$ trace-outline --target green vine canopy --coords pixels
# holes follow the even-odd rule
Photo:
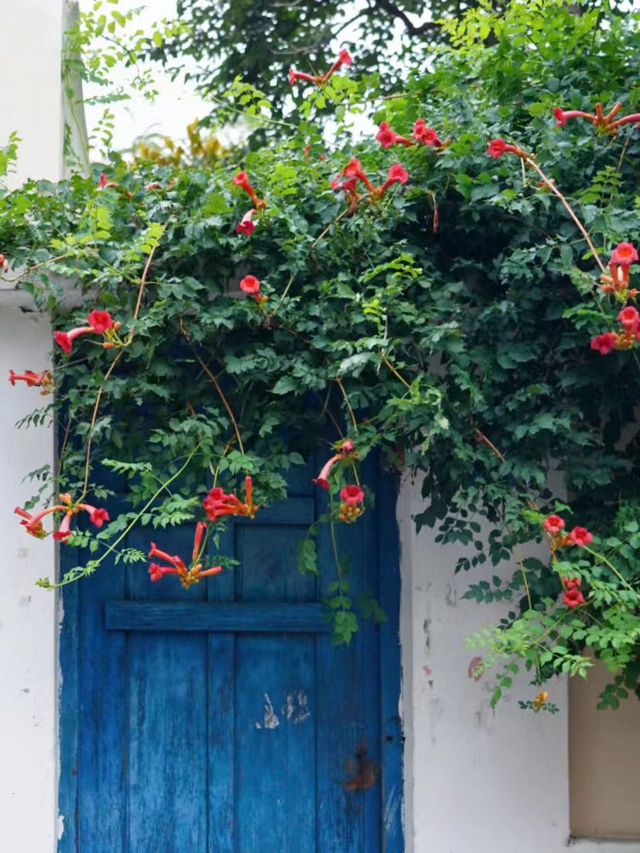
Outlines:
[[[600,705],[613,708],[632,690],[640,696],[640,512],[638,415],[640,322],[636,302],[640,96],[637,80],[640,46],[636,15],[616,16],[599,3],[576,15],[563,2],[540,2],[511,4],[501,18],[482,5],[446,28],[451,46],[438,49],[431,71],[414,70],[400,92],[379,98],[375,74],[358,79],[356,50],[343,50],[323,74],[290,73],[293,112],[273,121],[265,94],[238,79],[215,115],[220,123],[241,112],[272,141],[258,150],[221,149],[219,157],[178,164],[140,155],[133,163],[116,154],[90,177],[77,174],[57,185],[37,180],[1,196],[0,225],[3,277],[30,292],[55,321],[55,365],[51,373],[38,365],[16,365],[9,378],[33,386],[36,409],[22,427],[57,419],[60,446],[56,469],[32,472],[38,494],[17,511],[27,533],[81,546],[87,559],[56,582],[43,577],[42,587],[65,585],[97,570],[108,554],[139,565],[152,582],[192,584],[230,568],[216,551],[218,531],[229,515],[259,516],[261,506],[286,496],[286,472],[320,452],[327,462],[314,480],[330,497],[327,525],[356,524],[375,498],[360,475],[360,463],[375,449],[389,468],[420,479],[425,501],[415,523],[437,527],[437,541],[469,546],[452,571],[470,572],[469,599],[505,602],[502,621],[469,641],[479,652],[476,674],[495,668],[495,703],[521,666],[529,670],[537,697],[523,706],[554,711],[542,686],[558,673],[585,674],[595,656],[613,673]],[[177,524],[194,526],[193,555],[172,555],[163,550],[163,530]],[[339,584],[340,616],[333,624],[336,641],[348,641],[359,622]],[[121,546],[128,531],[139,523],[155,529],[148,554]],[[300,549],[300,570],[317,572],[313,528]],[[361,114],[373,117],[380,129],[357,138],[352,122]],[[64,281],[82,296],[82,306],[69,310]],[[529,556],[528,544],[547,542],[548,559]],[[335,124],[332,142],[322,120],[328,106]],[[15,153],[15,139],[4,152],[5,168]],[[561,474],[562,494],[549,487]]]

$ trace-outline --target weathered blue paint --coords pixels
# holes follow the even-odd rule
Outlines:
[[[377,853],[399,853],[403,848],[401,816],[402,789],[401,768],[402,742],[399,717],[398,556],[394,483],[370,462],[364,475],[377,494],[377,506],[354,525],[340,527],[340,547],[350,556],[353,595],[368,587],[379,597],[390,619],[380,627],[367,622],[348,648],[332,646],[321,604],[332,578],[333,558],[328,528],[321,526],[318,542],[319,560],[324,569],[318,578],[298,574],[296,549],[310,522],[324,509],[324,496],[301,479],[294,498],[259,514],[252,523],[236,519],[222,536],[222,550],[241,561],[238,567],[184,592],[173,576],[151,585],[144,567],[104,564],[94,576],[64,590],[65,616],[60,644],[62,673],[60,810],[66,827],[58,850],[92,853],[202,852],[221,853]],[[157,533],[139,530],[130,535],[128,545],[145,549],[152,537],[173,553],[190,553],[192,529]],[[375,766],[378,780],[365,790],[358,790],[354,777],[367,777]],[[63,568],[79,563],[74,549],[63,549]]]

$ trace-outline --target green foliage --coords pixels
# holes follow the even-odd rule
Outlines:
[[[613,138],[578,120],[556,128],[552,107],[587,109],[623,100],[629,113],[640,108],[640,92],[633,82],[640,54],[636,14],[621,19],[600,3],[578,15],[556,0],[532,3],[513,3],[499,17],[485,3],[447,31],[457,48],[440,50],[432,72],[412,74],[391,98],[381,100],[375,79],[334,78],[322,92],[311,90],[295,121],[276,121],[263,79],[231,81],[234,108],[278,135],[270,146],[224,156],[209,165],[129,164],[114,154],[107,169],[114,186],[97,191],[95,181],[77,176],[57,186],[35,181],[2,198],[0,241],[15,267],[33,268],[22,284],[55,316],[57,328],[84,323],[88,309],[104,306],[121,324],[119,345],[105,350],[89,337],[77,340],[72,356],[58,359],[56,408],[66,440],[57,489],[79,494],[103,479],[85,459],[90,436],[93,459],[106,458],[127,508],[98,539],[113,549],[129,524],[141,519],[160,527],[192,517],[213,482],[241,495],[245,473],[253,476],[258,506],[286,495],[286,470],[310,458],[337,430],[355,442],[359,460],[374,448],[421,476],[425,506],[415,522],[437,527],[437,542],[467,544],[469,552],[453,569],[471,572],[468,598],[508,604],[501,623],[470,640],[484,651],[484,667],[499,664],[494,701],[510,688],[517,660],[539,685],[558,673],[585,675],[594,654],[623,680],[623,689],[637,689],[640,637],[638,611],[640,486],[636,410],[640,380],[634,351],[600,355],[589,348],[590,337],[614,327],[620,305],[597,286],[599,269],[558,197],[512,154],[493,161],[485,153],[488,141],[499,136],[528,150],[571,202],[605,261],[616,242],[635,239],[640,225],[637,197],[637,131],[628,124]],[[355,110],[365,109],[406,137],[420,116],[451,142],[438,151],[422,145],[385,151],[371,138],[354,143],[346,136]],[[354,155],[377,187],[396,161],[410,173],[409,184],[393,186],[381,199],[364,199],[351,214],[329,184]],[[542,518],[553,510],[594,531],[597,548],[562,547],[548,561],[521,554],[522,545],[542,538]],[[344,565],[336,547],[336,576],[327,604],[335,639],[348,642],[359,624]],[[246,169],[260,199],[252,236],[237,235],[235,226],[252,203],[230,180],[239,167]],[[560,600],[562,578],[581,578],[585,604],[571,611]],[[86,302],[67,316],[60,278],[74,279]],[[336,107],[336,148],[330,148],[318,126],[328,103]],[[329,526],[338,526],[335,493],[351,474],[346,459],[336,467]],[[318,571],[312,530],[298,552],[303,571]],[[258,276],[266,302],[258,303],[237,288],[246,273]],[[560,507],[548,486],[561,470],[570,500]],[[371,598],[356,603],[369,617],[381,616]],[[510,580],[496,566],[512,564]]]

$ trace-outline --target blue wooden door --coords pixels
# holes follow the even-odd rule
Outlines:
[[[60,811],[65,823],[59,850],[86,853],[315,853],[398,853],[403,849],[401,819],[401,738],[399,717],[398,576],[394,484],[371,466],[367,478],[379,477],[377,506],[352,526],[341,525],[341,546],[349,554],[353,596],[368,589],[378,596],[389,617],[380,627],[367,621],[348,647],[332,645],[324,610],[333,561],[327,529],[322,525],[318,543],[320,576],[300,576],[296,566],[297,543],[324,507],[324,495],[301,478],[288,500],[258,513],[255,520],[235,520],[229,525],[220,549],[238,559],[238,566],[184,591],[172,575],[152,585],[144,566],[103,565],[94,576],[63,590]],[[136,530],[128,544],[146,551],[152,537],[173,553],[190,553],[193,528],[163,533]],[[80,555],[63,548],[64,563],[77,566]]]

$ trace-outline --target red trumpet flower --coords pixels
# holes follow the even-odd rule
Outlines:
[[[591,340],[591,349],[599,351],[601,355],[605,355],[615,349],[618,341],[618,337],[616,333],[612,331],[597,335]]]
[[[94,310],[88,314],[87,320],[93,331],[98,334],[103,334],[106,330],[114,328],[114,322],[109,312],[105,310]]]
[[[391,186],[395,183],[404,184],[409,180],[409,173],[399,164],[393,164],[388,171],[388,176],[384,183],[374,191],[377,198],[381,198],[390,186]]]
[[[329,480],[329,475],[331,470],[335,463],[347,457],[352,454],[356,455],[354,442],[350,439],[345,439],[337,447],[338,452],[327,461],[321,470],[317,478],[312,479],[312,483],[319,486],[327,491],[330,487]]]
[[[255,209],[258,210],[262,209],[266,206],[266,202],[258,198],[257,194],[251,184],[246,172],[241,171],[236,174],[232,180],[232,184],[241,188],[249,195],[253,202]],[[245,217],[243,217],[244,222]]]
[[[66,353],[71,353],[73,341],[80,336],[89,333],[103,334],[107,331],[112,330],[116,330],[120,327],[120,323],[115,323],[107,310],[94,310],[88,315],[87,319],[88,325],[74,328],[67,332],[57,331],[53,333],[56,341]]]
[[[40,373],[36,373],[30,370],[25,370],[24,374],[17,374],[11,369],[9,372],[9,380],[13,387],[17,381],[25,381],[28,387],[42,387],[43,389],[41,393],[46,394],[51,390],[53,383],[51,372],[46,370]]]
[[[561,579],[564,592],[563,593],[562,600],[565,605],[570,608],[574,608],[586,602],[579,589],[581,582],[579,578],[565,578],[567,577]]]
[[[609,275],[604,274],[601,276],[602,288],[605,292],[615,293],[619,299],[623,300],[631,296],[635,296],[637,291],[630,291],[628,286],[630,279],[630,265],[638,261],[638,253],[631,242],[620,242],[613,250],[609,262]]]
[[[585,547],[592,542],[593,536],[585,527],[574,527],[568,535],[568,539],[571,544],[581,547]]]
[[[352,65],[352,58],[346,49],[341,49],[337,58],[329,70],[323,74],[317,75],[313,75],[303,72],[296,71],[291,67],[288,73],[289,84],[292,85],[299,80],[312,83],[319,86],[324,86],[335,72],[343,65]]]
[[[228,515],[235,515],[253,518],[258,508],[253,504],[252,497],[252,480],[250,476],[245,476],[245,501],[243,502],[234,494],[226,494],[221,487],[213,487],[203,502],[203,507],[210,521],[215,522],[219,518]]]
[[[584,118],[589,121],[596,127],[614,135],[617,133],[617,128],[625,124],[640,124],[640,113],[632,113],[615,120],[613,120],[622,107],[622,103],[618,102],[607,115],[604,115],[601,103],[595,104],[595,113],[591,114],[580,110],[570,110],[566,111],[557,106],[553,111],[556,119],[556,127],[564,126],[568,120],[575,118]]]
[[[38,538],[43,538],[46,534],[41,520],[48,515],[55,512],[63,512],[64,516],[57,530],[53,532],[54,539],[64,541],[71,535],[71,519],[81,511],[89,512],[91,522],[97,527],[101,527],[103,523],[110,520],[107,511],[82,502],[74,503],[70,495],[65,493],[58,495],[61,502],[32,515],[20,507],[16,507],[14,512],[22,518],[21,524],[25,526],[26,532]]]
[[[99,190],[103,190],[106,188],[117,187],[118,185],[117,183],[109,180],[106,173],[102,172],[99,177],[98,181],[97,186]]]
[[[513,153],[523,158],[526,158],[526,153],[516,145],[508,144],[501,137],[490,141],[487,151],[488,155],[495,159],[501,156],[505,153]]]
[[[236,233],[242,234],[249,236],[252,234],[255,228],[255,224],[253,221],[253,217],[257,210],[252,208],[246,213],[244,215],[236,227]]]
[[[388,149],[394,145],[399,144],[406,146],[411,146],[414,144],[413,140],[404,137],[394,131],[390,128],[388,123],[383,121],[379,126],[379,130],[376,136],[376,140],[380,142],[381,146],[385,149]]]
[[[13,512],[17,514],[24,520],[20,522],[26,529],[29,534],[37,538],[44,538],[46,533],[42,524],[41,520],[37,519],[32,515],[20,507],[16,507]]]
[[[189,569],[178,555],[171,555],[157,548],[156,544],[152,541],[149,553],[149,558],[157,557],[169,564],[165,566],[152,562],[149,567],[148,573],[152,582],[159,581],[165,574],[177,574],[184,588],[188,588],[193,584],[199,582],[200,578],[217,574],[222,571],[222,565],[214,566],[204,570],[199,559],[201,555],[202,539],[207,526],[205,522],[198,522],[196,525],[191,565]]]
[[[341,501],[338,517],[343,522],[350,523],[354,521],[362,514],[363,510],[361,505],[364,499],[364,491],[357,485],[347,485],[341,489],[339,494]]]
[[[342,171],[342,175],[346,177],[362,181],[370,192],[374,191],[373,185],[364,172],[361,164],[358,158],[352,157]]]
[[[254,297],[256,301],[259,305],[266,301],[267,297],[260,294],[260,281],[254,275],[247,275],[240,281],[239,286],[242,291]]]
[[[412,134],[417,143],[438,148],[443,147],[443,143],[439,138],[435,130],[427,126],[424,119],[419,119],[415,122]]]

